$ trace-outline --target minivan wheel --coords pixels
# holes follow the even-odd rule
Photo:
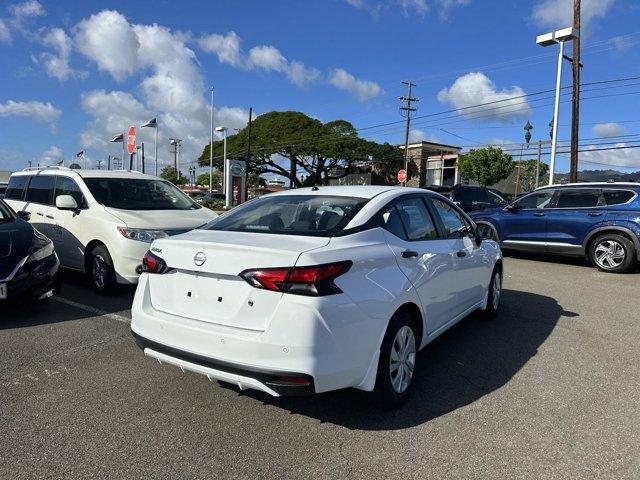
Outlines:
[[[413,386],[419,343],[415,321],[408,313],[400,312],[393,317],[388,327],[381,347],[375,387],[373,394],[378,404],[384,407],[395,407],[406,401],[410,394]]]
[[[113,262],[107,249],[104,245],[97,245],[91,252],[89,259],[87,273],[92,286],[95,291],[100,294],[107,294],[112,292],[116,286],[116,280],[115,271],[113,266]]]
[[[589,258],[593,265],[601,271],[613,273],[624,273],[631,269],[633,265],[636,253],[633,243],[624,236],[616,234],[606,234],[596,238],[592,243],[589,250]]]

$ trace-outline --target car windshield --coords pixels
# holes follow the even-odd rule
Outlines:
[[[259,198],[246,203],[219,217],[202,228],[210,230],[235,231],[290,235],[300,235],[329,237],[341,230],[366,203],[368,199],[341,196],[277,195]]]
[[[108,207],[129,210],[189,210],[202,208],[175,186],[167,181],[152,179],[114,178],[85,178],[85,183],[98,203]]]

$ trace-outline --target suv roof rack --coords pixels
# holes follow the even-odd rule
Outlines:
[[[22,171],[35,171],[49,169],[67,170],[71,170],[70,168],[62,166],[55,165],[53,166],[46,166],[28,167],[23,169]]]

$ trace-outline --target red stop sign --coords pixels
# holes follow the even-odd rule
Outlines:
[[[407,178],[407,174],[405,170],[404,169],[400,169],[402,170],[399,170],[397,175],[397,179],[400,183],[404,183],[405,182]]]
[[[128,131],[127,140],[127,151],[130,155],[134,153],[135,152],[136,142],[136,130],[135,126],[130,126]]]

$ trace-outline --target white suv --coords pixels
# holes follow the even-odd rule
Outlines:
[[[117,283],[126,284],[136,283],[141,271],[141,260],[153,240],[185,232],[209,222],[217,215],[198,205],[171,183],[156,177],[130,171],[74,170],[62,167],[35,168],[13,173],[7,188],[5,200],[15,211],[29,211],[33,225],[53,241],[62,266],[87,273],[94,289],[100,293],[110,292]]]

